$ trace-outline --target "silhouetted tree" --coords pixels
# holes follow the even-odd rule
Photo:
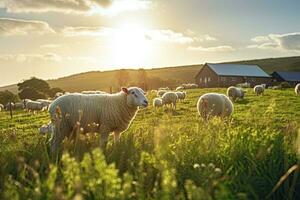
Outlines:
[[[3,91],[1,91],[0,94],[0,103],[5,105],[6,104],[10,102],[14,102],[18,101],[18,96],[11,92],[7,90]]]
[[[141,67],[138,71],[138,86],[144,89],[145,90],[149,89],[148,88],[148,78],[146,70],[142,68]]]
[[[23,89],[20,93],[19,91],[19,95],[20,99],[30,99],[32,100],[43,99],[47,98],[46,94],[40,92],[32,88],[27,88]]]
[[[40,98],[45,98],[47,97],[50,90],[50,88],[49,84],[45,81],[44,80],[33,77],[30,79],[29,79],[17,84],[19,92],[19,96],[21,99],[25,99],[26,98],[34,100]]]
[[[126,86],[128,85],[129,78],[130,76],[129,77],[129,72],[127,70],[123,69],[119,70],[116,73],[116,80],[119,87]]]

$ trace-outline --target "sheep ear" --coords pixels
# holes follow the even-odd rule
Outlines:
[[[128,94],[128,89],[124,87],[121,88],[121,89],[124,93]]]

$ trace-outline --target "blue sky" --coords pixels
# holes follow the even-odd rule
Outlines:
[[[295,56],[300,54],[300,1],[292,0],[192,0],[187,1],[179,0],[66,0],[64,4],[54,0],[0,0],[0,68],[6,72],[0,74],[0,85],[12,84],[33,76],[48,79],[91,70],[108,70],[122,68],[156,67],[194,64],[208,62],[216,62],[274,57]]]

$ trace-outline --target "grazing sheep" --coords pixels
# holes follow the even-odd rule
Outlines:
[[[296,95],[299,95],[300,93],[300,83],[298,83],[295,87],[295,91]]]
[[[14,103],[12,102],[10,102],[5,105],[5,110],[10,110],[10,107],[13,111],[14,107]]]
[[[254,88],[254,93],[255,91],[256,95],[262,95],[264,92],[265,88],[261,85],[256,85]]]
[[[234,101],[239,98],[239,99],[243,99],[245,94],[245,91],[244,91],[240,88],[232,86],[230,86],[227,90],[227,96],[233,101]]]
[[[228,117],[232,114],[234,109],[233,104],[229,98],[223,94],[215,93],[206,93],[200,97],[197,103],[197,107],[199,115],[205,119],[216,116],[223,117]]]
[[[182,84],[182,87],[185,89],[193,89],[198,88],[198,85],[193,83],[189,83],[185,84]]]
[[[157,90],[157,96],[160,97],[161,97],[168,91],[164,90],[159,90],[158,92]]]
[[[127,129],[134,118],[138,110],[138,107],[148,107],[148,101],[144,94],[143,90],[137,87],[131,87],[129,88],[122,88],[121,92],[113,94],[97,94],[89,95],[77,93],[62,96],[53,101],[49,109],[54,132],[51,139],[51,152],[57,151],[64,138],[72,136],[78,127],[82,128],[83,133],[89,132],[89,125],[96,123],[97,127],[94,131],[101,135],[100,148],[105,148],[108,138],[110,132],[114,132],[114,137],[116,142],[118,141],[121,134],[123,132]],[[62,117],[57,117],[58,113]]]
[[[29,101],[26,103],[26,107],[28,111],[42,111],[45,107],[41,102],[35,101]]]
[[[52,102],[52,100],[43,99],[39,99],[35,101],[42,103],[43,107],[47,109],[50,105]]]
[[[182,92],[179,91],[175,92],[178,97],[178,100],[184,100],[186,97],[186,92]]]
[[[176,89],[176,91],[183,90],[185,88],[182,86],[178,86]]]
[[[250,88],[251,86],[251,84],[247,82],[243,83],[237,84],[237,87],[246,88]]]
[[[0,110],[1,112],[4,108],[4,105],[2,104],[0,104]]]
[[[25,107],[25,105],[23,101],[21,102],[19,102],[15,103],[14,108],[17,109],[24,109]]]
[[[83,91],[80,93],[85,94],[108,94],[106,92],[97,90],[95,91]]]
[[[170,90],[169,87],[162,87],[157,90],[166,90],[166,91]]]
[[[162,99],[160,98],[154,98],[153,101],[153,107],[155,108],[160,107],[164,104],[162,104]]]
[[[178,99],[178,97],[176,93],[174,92],[167,92],[163,94],[162,99],[162,104],[168,106],[166,105],[171,105],[171,108],[174,108],[176,111],[176,103]]]
[[[46,124],[39,128],[39,133],[43,135],[50,133],[53,133],[54,132],[54,128],[52,123],[50,122],[47,124]]]

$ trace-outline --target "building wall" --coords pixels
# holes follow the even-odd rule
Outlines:
[[[212,70],[207,66],[205,65],[200,72],[195,78],[195,82],[200,86],[198,87],[225,87],[234,86],[240,83],[250,82],[251,86],[252,87],[259,84],[263,84],[272,85],[272,78],[264,77],[251,77],[231,76],[219,76]]]

